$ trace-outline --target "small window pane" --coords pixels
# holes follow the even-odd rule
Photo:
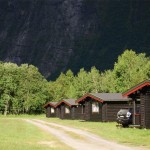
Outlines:
[[[51,108],[51,113],[54,113],[55,112],[54,108]]]
[[[97,102],[93,102],[92,105],[92,112],[99,112],[99,103]]]
[[[65,107],[65,113],[70,113],[70,109],[67,107]]]

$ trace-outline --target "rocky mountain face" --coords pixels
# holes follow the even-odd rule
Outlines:
[[[13,62],[18,64],[27,63],[37,66],[43,75],[47,78],[52,79],[62,71],[69,69],[73,70],[76,73],[82,66],[87,70],[94,66],[101,70],[113,68],[112,67],[118,56],[126,49],[132,49],[138,52],[145,52],[150,55],[150,2],[146,0],[136,0],[132,1],[128,0],[126,2],[119,0],[0,0],[0,61]]]

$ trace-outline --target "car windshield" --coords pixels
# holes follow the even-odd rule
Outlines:
[[[123,114],[125,114],[130,110],[126,109],[121,109],[119,112]]]

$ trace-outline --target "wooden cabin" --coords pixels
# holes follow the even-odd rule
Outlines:
[[[46,110],[46,117],[50,118],[51,117],[56,117],[56,110],[55,105],[58,103],[56,102],[49,102],[45,104],[44,107]]]
[[[129,99],[125,97],[123,97],[121,93],[89,93],[91,94],[86,94],[82,97],[77,100],[76,102],[80,104],[78,105],[82,107],[81,115],[80,113],[81,118],[79,118],[85,120],[90,121],[116,121],[117,116],[117,112],[122,108],[127,107],[129,106],[129,102],[128,104]]]
[[[146,80],[136,85],[130,89],[123,93],[123,96],[127,96],[132,99],[133,111],[133,125],[138,125],[144,128],[150,128],[150,80]],[[138,108],[137,104],[139,99],[140,101],[140,108]]]
[[[58,104],[57,102],[56,108],[57,116],[58,117],[61,119],[76,119],[80,118],[78,116],[78,114],[81,114],[77,112],[80,110],[81,111],[80,107],[78,106],[75,99],[65,99],[61,100]]]

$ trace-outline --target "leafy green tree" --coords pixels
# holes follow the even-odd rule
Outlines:
[[[74,75],[72,71],[70,70],[69,70],[65,73],[67,74],[61,73],[60,75],[56,80],[55,82],[50,82],[50,87],[52,93],[54,93],[50,95],[53,95],[53,101],[58,101],[62,99],[63,98],[70,98],[74,95],[70,95],[72,94],[72,91],[71,91],[73,87],[74,77]]]
[[[90,88],[90,92],[94,93],[98,93],[102,91],[101,86],[101,81],[102,83],[101,79],[102,80],[100,72],[97,68],[96,70],[96,67],[92,67],[90,72],[88,73],[90,80],[90,85],[89,83]]]
[[[16,69],[18,69],[16,64],[10,63],[3,63],[5,64],[1,64],[1,76],[0,83],[1,91],[0,89],[1,100],[0,98],[1,104],[0,102],[1,106],[3,112],[4,110],[4,113],[6,116],[9,111],[10,113],[11,106],[13,102],[17,86],[17,75],[16,75],[18,70]]]
[[[37,68],[32,65],[24,64],[19,67],[15,64],[11,63],[0,63],[0,109],[6,116],[8,112],[9,113],[13,113],[17,114],[22,113],[42,112],[43,109],[42,106],[49,98],[48,82],[46,80],[39,72]]]
[[[102,92],[107,93],[116,93],[116,85],[117,87],[116,82],[115,75],[113,71],[114,70],[107,70],[101,74],[101,88]]]
[[[18,88],[19,89],[17,94],[17,98],[22,102],[23,106],[22,111],[25,112],[30,113],[35,111],[42,108],[40,107],[46,102],[48,90],[47,92],[46,87],[47,87],[46,84],[47,82],[42,75],[41,75],[36,67],[32,65],[23,64],[20,68],[21,70],[21,76]]]
[[[114,71],[116,83],[116,91],[118,92],[122,92],[126,90],[144,80],[149,78],[150,70],[150,58],[145,56],[147,55],[144,53],[136,54],[134,51],[130,50],[126,50],[122,55],[118,57],[118,60],[116,64],[115,62],[113,73]]]
[[[69,69],[66,73],[66,77],[65,90],[65,95],[63,95],[67,98],[76,98],[76,90],[74,86],[75,78],[73,72],[70,70]]]
[[[79,72],[75,78],[74,85],[74,87],[76,91],[76,97],[78,98],[82,96],[86,93],[89,93],[91,89],[90,82],[90,78],[88,72],[83,69],[85,68],[81,68]]]

